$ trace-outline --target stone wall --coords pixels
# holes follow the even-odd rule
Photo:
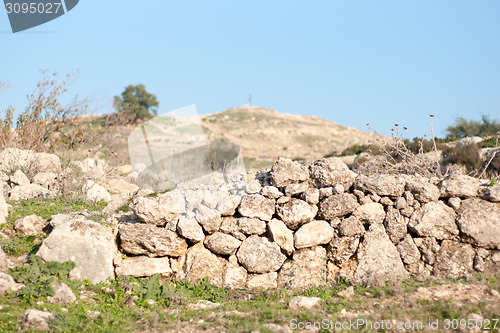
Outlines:
[[[283,287],[300,289],[315,286],[334,284],[341,277],[356,284],[380,285],[387,281],[429,278],[460,278],[478,272],[500,273],[500,186],[487,186],[477,179],[462,175],[452,175],[442,179],[429,179],[404,175],[385,175],[367,176],[355,174],[336,157],[303,164],[280,158],[269,170],[255,175],[246,175],[238,180],[216,187],[201,186],[187,187],[156,196],[135,196],[133,212],[119,215],[112,238],[102,227],[80,217],[65,216],[73,224],[69,228],[60,217],[51,222],[54,229],[40,249],[39,254],[47,258],[64,241],[54,238],[72,232],[74,237],[86,237],[95,231],[98,252],[87,251],[85,257],[94,259],[105,252],[108,258],[113,251],[105,242],[116,240],[116,250],[113,260],[105,260],[107,276],[114,276],[108,266],[114,265],[115,275],[147,276],[158,273],[195,283],[207,276],[212,283],[221,287],[265,289]],[[78,264],[80,277],[85,277],[84,258]],[[62,253],[69,257],[74,256],[67,247]],[[86,238],[81,243],[83,247],[91,241]]]

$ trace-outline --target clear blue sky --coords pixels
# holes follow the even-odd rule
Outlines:
[[[0,109],[10,105],[21,111],[27,104],[26,95],[33,91],[41,69],[59,70],[62,74],[80,68],[80,75],[70,91],[94,96],[103,107],[99,112],[110,113],[112,97],[120,94],[126,85],[143,83],[160,101],[160,113],[195,103],[199,113],[212,113],[243,105],[251,93],[254,105],[269,107],[283,113],[315,115],[366,131],[367,122],[386,135],[395,122],[408,127],[407,138],[430,134],[429,114],[435,114],[436,136],[443,136],[446,128],[459,116],[478,120],[483,113],[495,119],[500,119],[500,0],[472,1],[468,0],[412,1],[393,0],[365,1],[152,1],[112,1],[80,0],[79,4],[67,14],[51,22],[24,32],[11,34],[6,12],[0,11],[0,80],[10,81],[13,86],[0,99]]]

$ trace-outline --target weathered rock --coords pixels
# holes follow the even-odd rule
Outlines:
[[[224,268],[227,262],[223,259],[218,257],[203,246],[201,242],[191,247],[190,247],[186,254],[186,259],[183,265],[182,270],[178,273],[177,278],[186,280],[191,283],[197,283],[207,276],[211,283],[217,286],[222,287]]]
[[[301,198],[309,204],[314,205],[318,204],[319,203],[320,195],[320,190],[319,190],[315,188],[310,188],[303,192]]]
[[[69,274],[70,278],[77,279],[88,279],[94,283],[100,282],[110,278],[114,278],[113,256],[116,250],[115,238],[111,229],[98,223],[90,221],[82,217],[77,217],[69,219],[65,222],[57,224],[49,235],[43,242],[37,253],[44,261],[55,261],[60,262],[73,261],[76,265]]]
[[[207,301],[209,300],[198,300],[197,302],[188,306],[190,310],[194,310],[195,311],[209,309],[214,309],[222,305],[220,304],[222,303]]]
[[[29,309],[25,311],[22,321],[23,323],[23,328],[27,330],[32,330],[47,331],[51,329],[47,321],[55,319],[55,317],[52,313],[33,309]]]
[[[285,158],[279,158],[277,162],[272,166],[270,174],[271,176],[271,185],[278,187],[283,187],[289,184],[302,182],[307,180],[309,177],[309,171],[306,167],[295,161]]]
[[[360,236],[364,235],[365,231],[365,229],[358,217],[351,215],[350,217],[343,220],[339,223],[338,227],[337,227],[340,235],[345,237]]]
[[[4,296],[7,293],[13,290],[14,290],[16,284],[12,277],[8,274],[0,272],[0,296]]]
[[[320,246],[301,249],[294,252],[292,260],[287,260],[279,272],[278,277],[278,286],[281,288],[286,288],[303,290],[315,286],[323,286],[326,282],[326,272],[325,268],[326,264],[326,250]]]
[[[271,199],[276,199],[284,195],[282,194],[277,187],[273,186],[264,186],[261,191],[261,195]]]
[[[354,210],[352,214],[357,217],[361,222],[369,224],[376,223],[383,223],[386,214],[383,205],[379,203],[368,203],[358,207]]]
[[[315,307],[320,303],[322,299],[318,297],[317,297],[295,296],[297,297],[294,297],[289,301],[288,308],[300,310],[311,309]]]
[[[397,250],[399,251],[401,258],[405,264],[410,265],[411,265],[419,261],[421,256],[419,251],[412,238],[410,235],[406,235],[406,236],[397,246]]]
[[[285,193],[286,195],[291,197],[292,196],[300,194],[304,192],[308,189],[308,184],[306,183],[299,183],[295,184],[288,184],[285,188]]]
[[[359,246],[357,253],[358,265],[354,277],[357,283],[366,284],[376,286],[382,285],[387,281],[395,281],[408,278],[408,272],[405,270],[398,251],[385,232],[384,227],[380,224],[372,224],[369,229],[365,234],[362,242]]]
[[[490,249],[500,249],[500,205],[482,200],[478,199],[468,199],[463,201],[459,210],[456,222],[462,233],[462,237],[465,241],[474,245]]]
[[[117,167],[117,172],[123,175],[127,175],[134,171],[132,165],[128,164],[124,164]]]
[[[202,241],[205,237],[203,230],[199,223],[194,218],[190,218],[182,215],[179,219],[177,226],[177,230],[178,234],[192,242],[195,243]]]
[[[239,212],[242,216],[254,218],[258,218],[265,221],[270,221],[275,211],[275,201],[258,194],[251,194],[253,195],[248,195],[243,198],[238,209]]]
[[[256,218],[251,218],[243,217],[238,219],[237,223],[238,225],[239,231],[247,235],[261,235],[266,232],[266,224],[265,222],[261,220]]]
[[[0,152],[0,172],[8,173],[18,169],[27,171],[27,170],[35,172],[58,172],[61,168],[60,160],[58,156],[52,154],[42,153],[38,153],[28,150],[23,150],[15,148],[7,148]]]
[[[33,184],[27,184],[29,185],[16,186],[9,192],[9,196],[10,200],[16,201],[23,200],[27,200],[35,198],[46,198],[50,196],[49,190],[39,185]]]
[[[77,299],[73,292],[69,287],[68,285],[64,283],[60,283],[60,284],[53,285],[50,287],[52,287],[54,291],[54,295],[52,296],[48,296],[47,299],[50,303],[55,304],[59,304],[61,305],[74,303]]]
[[[218,231],[222,222],[220,213],[215,210],[213,210],[204,205],[200,205],[195,211],[195,217],[198,222],[203,228],[207,233],[211,234]]]
[[[5,200],[5,198],[3,192],[3,187],[1,183],[0,184],[0,225],[5,223],[6,222],[6,218],[8,215],[8,206]]]
[[[440,201],[441,202],[431,202],[424,204],[420,209],[416,210],[410,219],[408,226],[411,231],[422,237],[434,237],[439,240],[446,239],[452,239],[459,235],[459,231],[455,222],[456,214],[453,209],[449,207]]]
[[[164,226],[168,223],[173,221],[177,221],[178,217],[178,214],[174,206],[174,203],[172,197],[165,195],[157,198],[151,199],[143,197],[139,197],[133,207],[133,211],[137,217],[143,221],[147,224],[155,225],[160,226]]]
[[[226,255],[230,255],[234,254],[241,244],[243,242],[230,235],[219,232],[217,232],[205,238],[204,244],[208,249],[217,254]]]
[[[386,216],[384,222],[384,226],[388,235],[393,243],[396,244],[402,240],[406,236],[407,232],[407,226],[409,219],[404,217],[398,210],[390,206],[387,210]]]
[[[491,202],[500,202],[500,185],[495,185],[493,186],[482,186],[479,191],[480,195],[482,199],[487,200]]]
[[[314,205],[310,205],[306,202],[302,200],[294,198],[291,198],[289,201],[283,204],[277,204],[277,213],[289,229],[296,230],[300,226],[313,220],[317,213],[319,209]]]
[[[120,264],[115,270],[117,276],[147,277],[157,274],[167,275],[173,273],[169,263],[169,257],[157,258],[152,258],[145,256],[139,256],[137,257],[130,257],[123,260]]]
[[[320,202],[319,206],[319,210],[318,214],[319,218],[326,220],[331,220],[337,217],[342,217],[353,212],[359,205],[356,196],[352,194],[343,193],[330,196]]]
[[[467,275],[473,273],[473,262],[475,255],[475,253],[471,245],[448,240],[444,240],[441,245],[440,249],[436,255],[436,261],[433,268],[433,274],[438,277],[445,278],[459,278]]]
[[[240,227],[238,224],[238,220],[240,219],[230,216],[232,217],[224,217],[221,224],[220,229],[221,232],[232,235],[234,237],[242,241],[248,237],[244,234],[244,233],[240,231]]]
[[[271,273],[258,274],[254,274],[249,276],[246,286],[249,289],[267,290],[272,289],[276,289],[278,286],[277,279],[279,274],[275,272],[269,272]]]
[[[447,200],[448,206],[449,206],[457,212],[460,208],[462,200],[460,198],[452,197],[453,198],[448,198],[448,202]]]
[[[161,257],[166,256],[177,257],[186,253],[187,248],[187,244],[185,240],[172,231],[146,224],[132,224],[130,225],[121,225],[118,233],[120,241],[120,247],[124,252],[135,255],[142,255],[144,254],[150,257]]]
[[[384,206],[389,206],[387,207],[394,206],[394,202],[388,197],[385,196],[381,198],[379,202],[381,204]]]
[[[260,193],[262,187],[259,181],[257,180],[253,180],[251,181],[245,185],[244,190],[245,192],[249,194],[253,194]]]
[[[136,193],[139,189],[139,188],[136,184],[132,184],[122,179],[111,179],[106,182],[104,186],[107,191],[111,194],[118,194],[128,191],[126,192],[131,192]]]
[[[330,187],[340,184],[346,189],[351,187],[355,180],[355,173],[350,170],[349,169],[346,164],[342,162],[339,158],[333,157],[331,158],[321,159],[314,161],[310,167],[311,171],[311,178],[315,183],[317,188]]]
[[[396,208],[398,210],[404,209],[408,207],[408,205],[406,201],[403,197],[398,197],[394,203],[394,208]]]
[[[106,202],[110,202],[111,200],[111,196],[109,192],[103,187],[95,182],[91,180],[87,180],[84,184],[82,188],[82,190],[87,200],[94,201],[100,201],[102,200]]]
[[[0,273],[7,272],[8,268],[10,268],[10,262],[7,257],[5,253],[1,247],[0,248]]]
[[[488,274],[497,274],[500,270],[500,251],[492,251],[492,253],[484,259],[484,264],[483,273]]]
[[[102,211],[106,214],[111,214],[118,210],[120,207],[124,206],[128,206],[129,201],[133,196],[134,193],[129,191],[125,191],[115,196],[114,197],[111,201]]]
[[[217,212],[219,212],[221,216],[232,216],[235,212],[237,208],[240,203],[241,199],[239,196],[224,196],[217,204],[216,208],[215,208]]]
[[[436,238],[432,237],[426,237],[422,238],[415,238],[413,239],[415,244],[416,244],[422,255],[422,260],[428,264],[432,266],[435,262],[435,257],[437,252],[439,251],[440,247],[436,240]]]
[[[438,187],[430,183],[422,181],[407,180],[406,185],[406,189],[410,191],[413,195],[415,199],[423,203],[431,202],[438,200],[440,195],[440,191]]]
[[[441,197],[455,197],[464,198],[475,197],[478,193],[479,188],[481,184],[480,180],[466,175],[452,174],[443,179],[438,185],[441,193]]]
[[[334,237],[328,245],[327,250],[327,254],[329,258],[333,260],[335,264],[341,265],[352,257],[355,253],[358,248],[359,242],[359,237],[347,237]]]
[[[17,170],[10,178],[10,182],[15,185],[19,185],[22,186],[30,184],[30,180],[29,179],[21,170]]]
[[[329,243],[332,239],[334,235],[334,230],[331,228],[329,223],[324,221],[313,221],[303,225],[295,232],[294,239],[295,248],[300,249]]]
[[[14,229],[23,237],[25,237],[33,235],[37,235],[41,234],[43,229],[47,226],[48,222],[44,219],[34,214],[33,214],[17,220],[16,220],[14,225]]]
[[[248,275],[246,270],[242,267],[235,263],[227,262],[224,268],[223,277],[223,287],[233,289],[244,289]]]
[[[276,243],[272,243],[266,238],[254,235],[244,240],[239,249],[236,255],[240,264],[244,266],[249,273],[265,273],[277,271],[283,264],[286,259],[286,256],[282,254],[280,248]]]
[[[320,188],[319,191],[320,200],[328,197],[334,194],[333,192],[334,192],[332,187],[326,187],[324,188]],[[339,193],[334,193],[337,194]]]
[[[275,243],[279,245],[284,252],[289,255],[293,254],[294,248],[294,239],[293,232],[289,229],[286,226],[282,221],[276,219],[272,219],[268,224],[269,231],[272,238]]]
[[[356,183],[355,188],[364,192],[365,193],[371,193],[376,194],[382,197],[384,196],[397,197],[401,196],[405,189],[405,180],[400,177],[393,175],[378,175],[370,177],[360,177]]]

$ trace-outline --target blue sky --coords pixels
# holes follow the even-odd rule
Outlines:
[[[269,107],[283,113],[314,115],[366,131],[366,122],[385,135],[396,122],[408,128],[406,138],[430,134],[429,114],[434,114],[434,128],[437,136],[444,136],[446,127],[452,124],[457,116],[478,120],[483,113],[494,119],[500,119],[500,4],[497,0],[467,1],[460,0],[420,1],[385,0],[373,1],[152,1],[111,1],[81,0],[74,9],[60,18],[25,32],[12,34],[6,12],[0,12],[0,80],[9,81],[13,87],[0,97],[0,109],[12,104],[20,112],[27,104],[26,96],[34,90],[41,69],[57,70],[63,74],[80,68],[80,76],[69,92],[92,96],[102,108],[101,113],[111,112],[112,97],[119,94],[127,84],[142,84],[159,99],[161,113],[195,103],[199,113],[212,113],[243,105],[251,93],[254,105]]]

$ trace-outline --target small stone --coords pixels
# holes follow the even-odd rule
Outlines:
[[[296,296],[289,301],[289,303],[288,307],[291,309],[309,309],[313,308],[318,305],[322,298],[316,297]]]
[[[334,230],[330,226],[328,222],[322,221],[314,221],[304,225],[299,229],[295,232],[294,239],[295,248],[300,249],[300,248],[313,247],[311,246],[326,244],[330,242],[334,235]]]
[[[315,205],[319,203],[320,196],[320,192],[318,189],[314,188],[309,188],[309,189],[302,193],[302,200],[303,200],[312,205]]]
[[[261,191],[261,195],[271,199],[275,199],[279,198],[283,196],[283,192],[282,194],[277,187],[273,186],[264,186]]]

